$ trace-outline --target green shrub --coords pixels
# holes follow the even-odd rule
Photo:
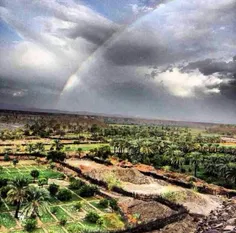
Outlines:
[[[59,185],[58,185],[54,183],[52,184],[50,184],[48,188],[49,192],[50,192],[51,196],[54,196],[58,193],[59,189]]]
[[[96,225],[98,225],[101,229],[104,225],[104,221],[101,217],[96,221]]]
[[[35,219],[29,218],[31,219],[26,219],[24,223],[24,229],[29,232],[30,232],[36,229],[37,223],[36,219]]]
[[[4,161],[10,161],[10,158],[8,154],[5,154],[4,157]]]
[[[86,185],[86,184],[82,186],[79,190],[79,195],[82,197],[90,197],[94,196],[98,189],[97,186],[93,185]]]
[[[38,185],[41,186],[49,184],[48,183],[48,179],[44,178],[42,178],[38,180]]]
[[[168,200],[172,202],[178,203],[182,201],[186,198],[186,194],[183,190],[182,192],[180,191],[170,191],[166,192],[160,195],[163,197],[163,198]]]
[[[53,162],[56,161],[64,161],[66,158],[66,154],[64,152],[60,151],[55,151],[51,150],[53,151],[49,151],[47,155],[47,160],[52,160]]]
[[[19,164],[19,160],[16,158],[15,157],[12,161],[13,165],[16,166],[17,164],[18,162]]]
[[[3,187],[5,187],[7,185],[8,181],[8,179],[4,178],[0,178],[0,188]]]
[[[161,168],[165,171],[171,171],[172,170],[171,166],[164,166]]]
[[[113,199],[109,201],[110,206],[113,210],[117,211],[119,209],[118,205],[117,200]]]
[[[84,184],[81,180],[75,179],[74,180],[70,182],[69,188],[73,190],[77,190],[81,188]]]
[[[121,183],[119,179],[112,173],[107,173],[104,178],[105,178],[105,180],[107,184],[109,190],[110,190],[114,187],[121,187]]]
[[[78,212],[82,207],[82,203],[81,202],[77,202],[74,206],[74,210],[75,208]]]
[[[40,174],[38,170],[32,170],[30,173],[30,174],[34,179],[34,180],[39,177],[39,173]]]
[[[61,201],[68,201],[72,199],[72,194],[70,190],[64,188],[64,189],[59,190],[58,195],[57,193],[57,198]]]
[[[99,205],[103,208],[108,208],[109,204],[109,200],[107,199],[102,199],[99,201]]]
[[[82,226],[79,224],[73,223],[75,224],[70,224],[67,229],[69,231],[67,232],[74,233],[81,233],[82,231]]]
[[[67,222],[67,218],[63,217],[59,220],[59,224],[62,226],[65,226]]]
[[[1,196],[2,198],[6,198],[7,196],[8,191],[12,188],[9,186],[5,186],[1,188]]]
[[[55,206],[51,208],[51,212],[52,214],[56,214],[58,210],[58,208],[59,207]]]
[[[87,221],[91,223],[96,223],[101,217],[95,212],[91,212],[87,213],[87,215],[85,217],[86,221]]]

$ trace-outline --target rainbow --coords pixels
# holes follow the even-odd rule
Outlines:
[[[96,61],[97,57],[98,57],[103,54],[103,53],[108,47],[112,45],[116,38],[117,39],[125,32],[132,29],[133,28],[142,21],[148,19],[152,14],[160,5],[161,4],[165,2],[174,1],[172,0],[168,0],[166,1],[162,1],[156,5],[155,9],[153,11],[146,13],[136,20],[130,24],[121,28],[115,33],[114,33],[100,46],[80,65],[76,71],[76,72],[69,76],[62,89],[59,96],[59,99],[63,96],[66,91],[69,90],[76,78],[77,79],[78,78],[78,74],[87,69],[88,69],[93,62]]]

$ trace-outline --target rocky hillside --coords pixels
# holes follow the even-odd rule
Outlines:
[[[211,212],[209,216],[204,218],[201,220],[199,222],[196,230],[195,233],[231,233],[236,232],[236,201],[234,200],[227,200],[222,203],[221,207]]]

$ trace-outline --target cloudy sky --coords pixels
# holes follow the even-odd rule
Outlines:
[[[185,120],[236,123],[236,0],[92,0],[0,0],[0,106],[18,106],[75,111],[85,111],[165,119]]]

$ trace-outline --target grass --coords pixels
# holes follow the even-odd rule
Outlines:
[[[59,225],[59,221],[63,218],[66,218],[68,222],[65,227],[66,229],[70,226],[81,226],[92,231],[96,231],[100,229],[96,224],[92,224],[84,220],[86,214],[91,211],[98,212],[100,216],[104,217],[106,219],[105,228],[110,228],[114,230],[123,224],[120,218],[118,213],[112,213],[113,217],[107,217],[107,214],[109,214],[106,209],[101,208],[98,203],[102,197],[96,197],[96,196],[89,198],[82,198],[74,193],[71,200],[66,202],[59,201],[56,197],[51,197],[49,204],[49,212],[45,211],[40,218],[42,225],[39,226],[42,227],[35,230],[34,229],[33,233],[43,233],[45,228],[48,233],[65,233],[63,227]],[[40,177],[49,178],[59,179],[63,174],[53,170],[41,165],[39,167],[36,165],[24,165],[18,164],[17,167],[13,167],[11,163],[6,166],[3,166],[3,175],[8,177],[13,178],[19,175],[23,175],[26,177],[30,177],[30,170],[36,169],[40,171]],[[21,233],[27,233],[23,229],[21,220],[19,220],[20,225],[18,225],[12,214],[14,214],[16,207],[11,205],[4,200],[6,204],[0,205],[0,224],[9,230],[8,232]],[[74,208],[75,204],[82,200],[82,207],[79,211]],[[109,218],[112,222],[116,221],[111,219],[117,219],[118,224],[109,225]],[[52,210],[56,208],[55,212]],[[30,180],[32,183],[32,178]]]
[[[55,214],[53,211],[53,215],[55,215],[58,220],[62,219],[64,216],[68,221],[70,218],[70,216],[59,206],[55,206],[57,207],[52,207],[50,210],[52,213],[53,209],[53,208],[56,209]]]
[[[125,226],[121,219],[121,216],[118,215],[113,213],[108,213],[110,214],[105,214],[103,217],[105,226],[107,227],[105,228],[112,229],[123,229]]]
[[[168,191],[161,194],[161,195],[163,198],[168,200],[172,202],[178,203],[184,201],[186,198],[187,197],[185,192],[183,191]]]
[[[50,213],[45,211],[41,217],[40,218],[43,223],[51,223],[55,222],[55,220],[51,215]]]
[[[102,146],[107,146],[110,144],[106,143],[101,143],[97,144],[80,144],[70,145],[66,145],[64,148],[65,151],[78,151],[78,148],[81,148],[83,152],[84,151],[88,151],[92,149],[98,148]]]
[[[47,231],[50,233],[65,233],[65,232],[62,228],[61,226],[55,225],[53,226],[51,226],[47,228]]]
[[[21,166],[17,165],[16,167],[12,167],[4,168],[1,174],[1,177],[5,178],[12,179],[17,176],[23,176],[29,179],[30,180],[32,180],[30,173],[33,169],[39,170],[40,174],[39,178],[43,178],[50,179],[48,178],[55,179],[62,179],[64,175],[62,173],[49,169],[45,166],[44,167],[42,166],[36,167],[38,166]]]
[[[7,228],[9,229],[14,227],[16,226],[16,222],[12,215],[9,213],[0,213],[0,225],[2,225]]]

